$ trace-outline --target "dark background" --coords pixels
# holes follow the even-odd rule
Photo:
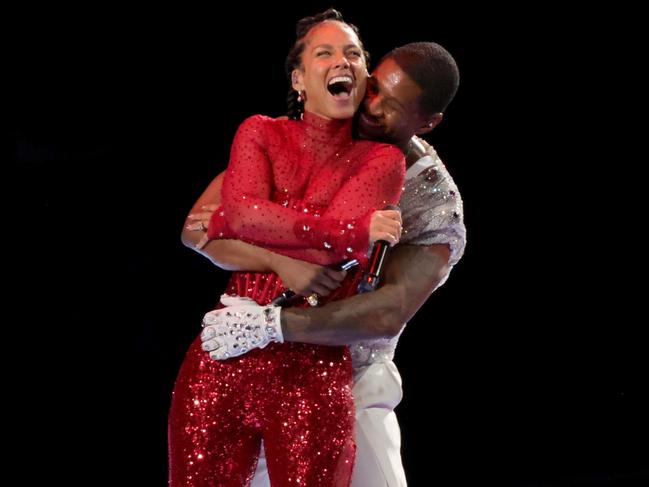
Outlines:
[[[402,425],[404,462],[411,486],[493,484],[503,486],[640,485],[648,481],[647,363],[642,306],[642,254],[632,213],[642,194],[631,189],[638,181],[630,172],[641,158],[626,142],[641,131],[630,122],[634,107],[631,43],[610,33],[636,34],[635,13],[587,10],[568,12],[561,6],[482,7],[400,4],[388,8],[340,1],[334,6],[359,27],[375,61],[396,45],[419,40],[439,41],[455,56],[461,71],[461,87],[442,124],[429,136],[462,192],[468,236],[467,251],[446,285],[435,293],[403,333],[396,360],[404,379],[404,400],[397,410]],[[15,155],[6,189],[11,252],[6,253],[11,304],[21,313],[8,329],[8,380],[13,404],[26,418],[17,422],[15,457],[32,462],[25,474],[35,481],[63,480],[66,485],[164,485],[166,481],[166,417],[174,379],[188,344],[199,331],[200,321],[222,290],[228,276],[179,243],[185,215],[208,182],[226,166],[231,139],[240,121],[253,113],[283,114],[286,86],[282,67],[298,18],[326,9],[331,3],[223,6],[219,9],[163,7],[24,8],[10,16],[12,65],[11,101]]]

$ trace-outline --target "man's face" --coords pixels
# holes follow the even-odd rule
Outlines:
[[[398,65],[394,60],[387,58],[376,67],[367,83],[367,89],[365,98],[358,121],[358,132],[361,137],[400,145],[407,141],[420,129],[426,125],[428,121],[421,111],[419,105],[419,98],[422,90]]]

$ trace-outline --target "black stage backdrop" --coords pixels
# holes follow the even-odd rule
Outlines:
[[[404,379],[405,398],[397,410],[402,427],[404,461],[411,486],[492,484],[502,486],[635,485],[647,474],[646,342],[640,339],[644,320],[633,309],[642,288],[630,282],[643,275],[636,241],[631,169],[638,158],[623,140],[634,134],[629,119],[633,57],[614,44],[607,30],[615,26],[634,34],[633,15],[589,10],[573,14],[553,5],[520,8],[493,6],[451,8],[417,2],[378,6],[341,1],[333,5],[359,27],[375,61],[396,45],[419,40],[439,41],[455,56],[461,71],[461,87],[442,124],[427,137],[445,162],[464,196],[468,249],[448,281],[425,305],[403,333],[396,360]],[[6,224],[14,250],[7,254],[11,304],[17,305],[20,317],[8,327],[8,384],[17,411],[23,413],[14,455],[39,465],[22,471],[36,482],[60,480],[66,485],[164,485],[166,481],[166,419],[173,382],[186,348],[199,331],[202,314],[215,304],[228,276],[182,245],[179,237],[186,213],[209,181],[226,167],[231,140],[239,123],[252,113],[283,114],[286,89],[283,66],[297,19],[326,9],[330,3],[229,6],[208,9],[153,6],[25,8],[11,15],[12,27],[11,101],[15,154],[6,194],[11,194]]]

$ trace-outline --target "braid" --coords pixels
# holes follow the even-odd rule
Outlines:
[[[344,23],[354,30],[360,40],[359,32],[356,26],[345,22],[341,13],[332,7],[324,12],[299,20],[296,26],[296,39],[295,43],[289,52],[285,62],[285,71],[288,79],[289,85],[287,100],[287,115],[289,119],[296,120],[301,119],[304,109],[303,102],[297,102],[298,94],[292,87],[292,82],[291,77],[294,69],[298,69],[301,65],[301,56],[305,46],[304,39],[310,30],[316,25],[328,20],[334,20]],[[363,52],[367,63],[369,63],[369,55],[363,48]]]
[[[287,98],[287,115],[289,119],[293,120],[297,120],[301,119],[304,110],[303,103],[296,100],[298,95],[295,90],[291,87],[289,87]]]

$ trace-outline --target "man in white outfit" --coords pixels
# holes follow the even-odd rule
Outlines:
[[[202,336],[205,350],[215,359],[225,350],[236,355],[225,338],[237,336],[220,334],[224,328],[234,329],[236,311],[267,310],[281,315],[282,336],[273,339],[329,345],[350,345],[354,374],[353,392],[356,408],[356,436],[357,450],[352,487],[404,487],[406,483],[400,452],[400,432],[394,409],[402,399],[401,378],[392,360],[398,339],[406,323],[435,289],[445,282],[452,268],[462,256],[466,242],[462,203],[457,187],[432,147],[413,136],[429,132],[441,121],[443,112],[457,90],[459,76],[454,60],[446,50],[434,43],[413,43],[393,50],[381,60],[369,79],[366,99],[358,121],[359,136],[395,144],[405,152],[407,169],[405,188],[400,202],[403,230],[399,245],[390,251],[378,290],[310,309],[294,308],[277,309],[231,298],[224,299],[232,316],[226,316],[225,310],[216,310],[206,314],[206,327]],[[302,263],[238,241],[219,240],[210,242],[198,250],[219,266],[229,270],[277,271],[285,284],[304,296],[316,292],[325,296],[345,275]],[[194,247],[219,200],[220,182],[218,177],[208,188],[193,209],[182,238],[186,245]],[[262,454],[251,486],[258,487],[270,485]],[[264,346],[272,339],[268,337],[257,346]],[[380,211],[375,214],[379,223],[383,215]]]

